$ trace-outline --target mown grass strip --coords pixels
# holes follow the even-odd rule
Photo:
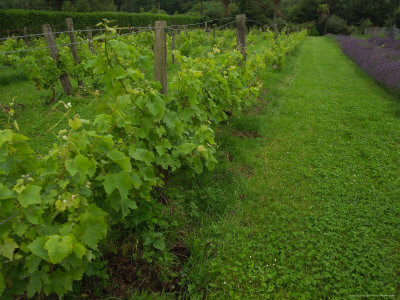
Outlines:
[[[398,99],[379,86],[344,55],[334,41],[324,37],[311,37],[303,44],[293,57],[289,57],[287,66],[281,71],[273,71],[266,80],[267,91],[259,108],[231,119],[219,134],[219,143],[223,151],[216,171],[195,179],[189,179],[183,185],[190,191],[192,202],[201,209],[198,215],[199,230],[187,233],[186,242],[191,245],[191,257],[186,266],[190,297],[227,298],[316,298],[357,295],[396,295],[400,289],[398,274],[400,263],[400,130],[400,113]]]

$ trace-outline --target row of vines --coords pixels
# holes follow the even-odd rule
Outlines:
[[[6,299],[19,295],[33,296],[55,294],[62,296],[72,290],[74,281],[81,280],[84,274],[97,274],[96,263],[101,257],[101,244],[106,238],[109,231],[116,227],[130,230],[141,238],[144,250],[141,254],[143,258],[156,259],[167,252],[164,235],[160,229],[165,225],[159,216],[162,210],[157,191],[163,188],[168,177],[179,169],[190,169],[199,174],[205,168],[212,170],[217,162],[215,155],[218,148],[215,139],[215,126],[228,118],[229,112],[239,110],[255,102],[262,85],[262,77],[269,68],[283,64],[286,55],[295,49],[306,36],[306,31],[286,35],[282,34],[275,40],[272,32],[251,31],[248,37],[248,44],[262,40],[265,46],[262,51],[249,55],[245,65],[242,55],[235,49],[235,31],[226,30],[214,39],[212,35],[194,31],[177,37],[178,49],[173,52],[180,70],[169,81],[168,96],[160,93],[160,84],[152,79],[153,35],[150,31],[116,37],[116,31],[105,24],[106,33],[96,37],[93,52],[88,47],[83,36],[78,38],[81,62],[78,66],[73,60],[67,47],[60,48],[60,58],[58,64],[43,50],[12,53],[0,56],[0,65],[12,65],[24,72],[38,88],[53,90],[61,73],[65,72],[75,79],[93,78],[100,82],[108,99],[95,119],[86,121],[75,115],[68,120],[69,127],[58,132],[59,141],[47,155],[39,155],[30,148],[28,138],[18,133],[18,126],[11,124],[0,132],[0,295]],[[22,41],[11,39],[0,45],[0,52],[13,51],[27,47]],[[43,39],[35,39],[30,46],[36,48],[46,47]],[[60,35],[56,44],[68,43],[67,37]]]

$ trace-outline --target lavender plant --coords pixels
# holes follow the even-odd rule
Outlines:
[[[393,39],[387,38],[373,38],[369,40],[362,40],[348,36],[339,36],[338,40],[344,53],[348,56],[362,69],[369,75],[373,77],[376,81],[382,84],[391,90],[400,91],[400,51],[399,42]]]

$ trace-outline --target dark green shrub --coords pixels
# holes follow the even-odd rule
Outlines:
[[[328,33],[337,34],[347,34],[348,32],[348,25],[346,21],[342,18],[338,16],[334,15],[331,15],[328,22]]]
[[[70,17],[74,20],[74,27],[77,29],[84,29],[88,26],[94,27],[104,19],[114,20],[116,25],[123,27],[134,26],[144,26],[153,25],[156,20],[163,20],[167,21],[168,25],[179,25],[197,23],[201,21],[202,17],[198,16],[178,15],[155,14],[147,13],[121,13],[107,12],[85,13],[72,12],[50,11],[16,10],[0,10],[0,22],[1,34],[4,35],[6,30],[21,30],[25,27],[28,27],[30,32],[41,32],[41,28],[43,24],[50,24],[54,32],[66,30],[65,18]]]
[[[394,15],[394,19],[395,23],[398,28],[400,27],[400,9],[396,10],[396,11]]]

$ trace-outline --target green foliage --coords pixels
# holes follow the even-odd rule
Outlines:
[[[62,8],[61,10],[65,12],[71,12],[75,10],[75,9],[71,1],[66,1],[64,2],[63,3]]]
[[[347,34],[348,32],[348,26],[345,20],[335,15],[333,15],[329,17],[328,24],[328,33],[337,34]]]
[[[70,16],[74,21],[74,27],[77,29],[86,29],[87,25],[93,28],[104,19],[115,20],[115,24],[121,27],[140,26],[148,26],[158,20],[165,20],[169,25],[173,25],[197,23],[202,19],[198,16],[178,15],[162,15],[146,13],[141,14],[129,13],[118,13],[106,12],[88,13],[66,12],[34,11],[26,10],[0,10],[0,27],[6,29],[22,29],[27,26],[31,32],[42,32],[42,24],[50,24],[54,32],[55,31],[62,31],[68,29],[66,28],[65,19]]]
[[[394,19],[395,23],[398,28],[400,27],[400,9],[397,9],[394,15]]]
[[[75,5],[74,10],[78,12],[90,12],[91,10],[91,8],[89,2],[86,0],[77,0]],[[94,8],[93,11],[96,11]],[[106,11],[110,11],[108,10],[103,10]]]
[[[201,13],[201,9],[204,9],[203,10],[203,16],[210,19],[217,19],[224,18],[225,14],[225,8],[221,1],[204,1],[202,4],[202,8],[200,3],[196,3],[188,12],[187,14],[192,15],[200,15]],[[229,16],[235,16],[239,13],[239,9],[236,3],[231,3],[229,6]]]
[[[228,118],[228,112],[240,109],[256,101],[261,85],[260,78],[270,65],[283,65],[287,53],[291,52],[305,36],[304,32],[286,36],[282,35],[275,42],[270,32],[260,34],[268,46],[259,53],[251,55],[245,67],[241,54],[237,50],[221,49],[216,45],[212,52],[197,58],[185,57],[176,50],[175,55],[180,64],[180,71],[171,79],[168,97],[159,93],[159,83],[148,80],[144,73],[152,59],[151,32],[115,38],[116,30],[105,25],[108,33],[99,36],[95,56],[85,46],[80,54],[84,71],[101,81],[105,88],[107,102],[99,108],[99,112],[93,120],[85,120],[76,115],[69,119],[68,128],[60,131],[59,142],[46,154],[39,158],[30,148],[26,137],[8,129],[0,131],[0,239],[0,289],[6,299],[27,292],[28,298],[43,293],[47,296],[54,293],[61,296],[72,290],[72,282],[79,280],[100,254],[100,244],[114,225],[135,233],[143,242],[142,260],[163,260],[167,250],[163,231],[171,226],[163,221],[162,211],[153,192],[164,186],[165,176],[180,170],[191,170],[192,174],[202,173],[204,168],[211,170],[215,167],[217,147],[213,127]],[[52,59],[45,62],[43,54],[8,56],[9,60],[19,60],[35,69],[37,81],[47,85],[61,73],[45,72],[48,65],[59,72],[72,72],[74,64],[66,49],[60,51],[60,61],[57,67]],[[233,38],[234,31],[226,34]],[[256,39],[253,32],[250,41]],[[59,36],[60,42],[67,37]],[[8,47],[19,47],[11,43]],[[37,45],[44,42],[39,38]]]
[[[360,25],[360,29],[362,32],[363,34],[365,30],[365,29],[373,26],[373,24],[370,19],[366,18],[368,19],[365,19],[361,20]]]

